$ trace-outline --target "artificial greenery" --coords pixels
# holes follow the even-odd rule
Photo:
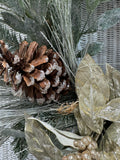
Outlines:
[[[3,39],[8,45],[11,50],[19,49],[18,48],[20,42],[26,39],[28,42],[33,41],[37,41],[41,45],[45,44],[51,47],[59,53],[65,65],[73,86],[75,82],[74,79],[78,64],[78,57],[83,57],[88,51],[92,56],[100,52],[102,48],[101,42],[97,42],[93,44],[88,44],[83,48],[79,49],[79,45],[81,45],[82,37],[87,34],[92,34],[98,31],[108,29],[119,22],[120,18],[120,8],[113,9],[105,12],[101,16],[96,19],[93,19],[93,16],[96,11],[97,7],[102,3],[106,3],[111,0],[46,0],[35,0],[37,1],[29,0],[10,0],[0,0],[0,39]],[[41,119],[50,123],[55,127],[61,127],[58,129],[65,129],[72,128],[77,125],[73,115],[65,116],[65,117],[58,114],[51,113],[62,103],[66,101],[75,101],[76,97],[70,100],[70,97],[67,97],[67,99],[63,99],[60,103],[51,104],[42,106],[38,106],[37,104],[31,104],[23,99],[21,101],[19,98],[13,97],[10,93],[10,89],[6,86],[1,83],[0,88],[3,93],[0,96],[3,101],[0,107],[0,125],[2,132],[6,127],[9,128],[18,129],[23,131],[24,123],[21,124],[21,120],[23,121],[24,117],[24,112],[34,115],[38,115]],[[15,149],[14,147],[15,152],[18,152],[26,147],[26,141],[22,147],[21,144],[24,138],[17,137],[14,141]],[[24,159],[28,152],[20,152],[19,159]],[[2,135],[0,140],[0,142],[4,142],[9,135],[5,136]],[[84,10],[86,14],[85,18],[81,17]],[[67,122],[65,127],[63,122]],[[70,126],[71,121],[74,123]],[[58,122],[57,117],[59,120]],[[18,126],[18,128],[15,127]]]
[[[24,135],[20,137],[18,137],[16,136],[11,144],[12,146],[13,144],[13,148],[14,152],[18,155],[18,159],[23,160],[26,158],[27,158],[29,151],[28,153],[27,144],[25,139],[25,135]],[[24,129],[25,121],[23,120],[21,121],[20,121],[15,125],[14,125],[13,129],[20,131],[22,131],[24,134]]]
[[[80,138],[82,142],[82,137],[87,138],[90,136],[97,142],[87,147],[87,151],[93,149],[93,150],[97,149],[99,153],[99,158],[96,154],[96,159],[90,152],[89,154],[92,158],[96,160],[107,159],[115,160],[120,158],[120,144],[119,140],[120,134],[119,135],[120,127],[120,100],[119,95],[120,91],[118,86],[120,85],[119,81],[120,72],[114,69],[112,66],[108,65],[106,67],[107,72],[105,76],[102,70],[94,61],[90,55],[86,54],[82,60],[78,68],[76,75],[76,89],[79,101],[75,107],[74,114],[76,118],[79,131],[78,135],[74,133],[63,130],[60,130],[45,122],[38,118],[35,118],[31,116],[28,116],[24,119],[26,120],[25,125],[25,130],[26,140],[30,151],[38,160],[45,159],[46,155],[51,160],[61,159],[64,154],[68,156],[70,151],[74,155],[82,149],[85,153],[86,147],[86,141],[74,145],[74,140],[80,140]],[[52,153],[54,154],[50,154],[50,150]],[[74,160],[78,160],[75,157]],[[112,157],[110,156],[112,152]],[[78,77],[82,77],[81,79]],[[73,105],[70,106],[73,107]]]
[[[39,115],[37,114],[34,115],[34,117],[37,117],[41,119],[41,120],[50,124],[56,128],[61,130],[65,130],[73,132],[78,133],[77,124],[75,119],[73,113],[72,113],[68,115],[62,115],[60,114],[56,111],[51,111],[47,110],[39,113]],[[26,158],[27,158],[29,152],[28,151],[28,146],[26,142],[25,135],[23,134],[24,132],[25,121],[23,120],[21,120],[12,127],[14,129],[5,129],[2,133],[8,136],[13,136],[14,138],[13,142],[10,144],[13,145],[13,149],[16,154],[17,154],[18,158],[18,159],[23,160]],[[47,132],[49,136],[50,136],[54,143],[62,149],[64,147],[58,143],[56,138],[49,132]],[[16,133],[14,132],[17,131]],[[23,132],[18,132],[21,131]],[[13,134],[10,134],[11,133]]]

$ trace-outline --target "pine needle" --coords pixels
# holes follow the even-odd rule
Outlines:
[[[51,39],[49,40],[53,46],[56,46],[56,50],[58,50],[58,51],[61,55],[64,60],[69,68],[70,68],[69,70],[67,66],[67,68],[68,73],[70,76],[73,83],[74,83],[74,78],[77,66],[77,61],[74,49],[73,39],[72,32],[71,12],[71,10],[72,0],[61,1],[57,0],[54,0],[52,4],[52,1],[50,7],[50,12],[51,20],[53,25],[49,28],[52,36],[52,42]],[[73,74],[70,73],[74,73],[74,77]]]

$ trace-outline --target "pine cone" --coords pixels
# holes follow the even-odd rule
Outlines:
[[[38,43],[34,41],[29,44],[28,46],[28,42],[24,41],[20,44],[19,50],[17,51],[13,54],[5,47],[5,43],[1,40],[0,41],[1,46],[0,51],[0,74],[4,74],[4,81],[7,83],[11,83],[13,87],[15,95],[19,95],[20,96],[24,95],[31,101],[32,101],[36,100],[39,104],[43,104],[44,102],[49,103],[52,101],[56,101],[62,94],[69,90],[70,84],[70,82],[67,74],[65,70],[65,67],[61,59],[58,54],[51,49],[46,49],[48,48],[44,45],[38,48]]]

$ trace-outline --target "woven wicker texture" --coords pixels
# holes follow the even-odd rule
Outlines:
[[[13,151],[11,149],[10,140],[6,141],[0,148],[0,160],[17,160],[17,158]]]
[[[104,45],[103,49],[98,55],[94,56],[95,61],[105,70],[105,64],[108,63],[117,69],[120,70],[120,24],[117,24],[117,25],[113,27],[107,31],[95,33],[94,35],[87,35],[83,37],[82,47],[84,47],[89,41],[89,43],[98,41],[104,43]],[[0,160],[17,160],[17,156],[13,153],[11,145],[10,146],[11,139],[8,139],[0,148]],[[104,4],[104,3],[99,6],[93,18],[95,18],[97,17],[106,11],[106,10],[118,7],[120,7],[120,0],[112,0],[109,2]],[[28,160],[35,160],[35,158],[31,156],[28,156]],[[82,11],[82,17],[86,18],[85,9],[83,13]],[[84,9],[84,4],[83,7]]]
[[[83,47],[88,43],[99,41],[97,42],[103,42],[104,46],[103,45],[103,49],[98,55],[94,56],[95,61],[102,67],[105,72],[105,67],[106,63],[108,63],[117,69],[120,70],[120,23],[118,24],[106,31],[102,32],[100,31],[96,33],[92,34],[85,35],[82,39],[81,44],[82,48]],[[95,19],[107,10],[120,7],[120,1],[118,0],[111,0],[110,2],[101,4],[97,9],[95,15],[94,13],[93,19]],[[82,17],[86,18],[86,14],[84,8],[83,6],[83,8]]]
[[[11,138],[9,138],[0,148],[0,160],[18,160],[17,155],[15,155],[12,149],[13,149],[13,148],[10,143],[11,143],[13,139]],[[36,160],[36,159],[33,155],[29,154],[26,160]]]

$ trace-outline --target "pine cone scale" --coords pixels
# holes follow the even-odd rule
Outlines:
[[[39,84],[42,89],[47,90],[50,88],[50,84],[51,85],[49,80],[48,79],[44,79],[43,81],[39,83]]]
[[[33,42],[30,43],[29,48],[28,48],[25,56],[26,62],[28,62],[32,60],[35,52],[38,46],[38,43],[33,41]]]
[[[45,102],[45,97],[41,94],[39,90],[35,89],[35,96],[37,103],[42,104]]]
[[[38,81],[42,81],[45,77],[45,74],[43,70],[34,69],[36,70],[32,73],[29,75],[31,76]]]
[[[27,41],[23,41],[20,46],[19,50],[18,55],[20,58],[23,58],[27,49],[28,43]]]
[[[48,58],[47,56],[43,56],[42,58],[37,58],[32,61],[31,64],[32,65],[35,67],[36,67],[44,63],[47,63],[49,59]]]
[[[34,85],[35,81],[34,83],[34,78],[33,77],[29,77],[24,75],[23,78],[25,82],[28,87]]]
[[[60,80],[59,76],[57,76],[53,77],[53,79],[51,81],[52,88],[53,87],[57,87],[59,85],[60,81]]]
[[[23,70],[24,72],[28,72],[28,73],[32,72],[35,68],[34,66],[28,63]]]
[[[42,46],[39,48],[38,48],[35,58],[41,57],[40,58],[46,53],[47,49],[48,48],[44,45]]]
[[[34,102],[34,88],[35,87],[31,86],[27,89],[27,87],[25,91],[26,93],[26,97],[30,100],[28,101]]]
[[[4,82],[8,83],[9,79],[8,73],[8,69],[6,69],[4,73]]]
[[[12,79],[13,80],[15,85],[17,85],[21,83],[22,79],[22,77],[20,73],[17,72],[13,74]]]

